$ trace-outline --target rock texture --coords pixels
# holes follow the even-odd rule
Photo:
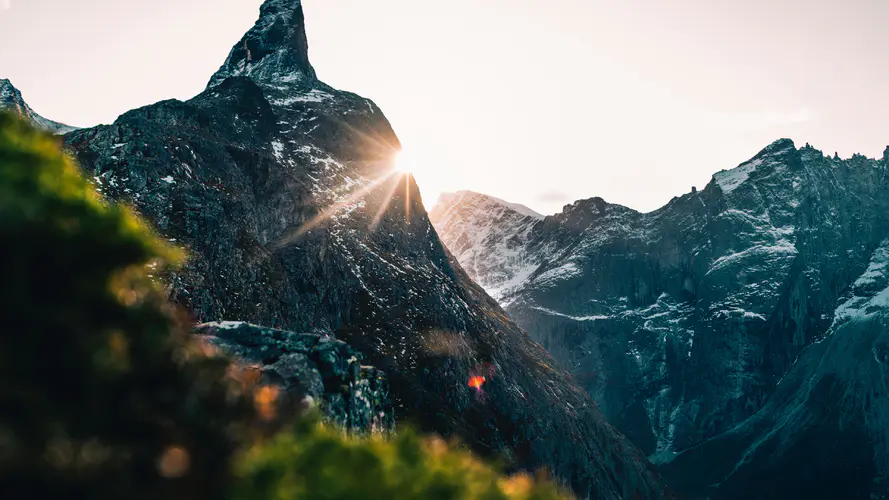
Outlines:
[[[882,159],[828,157],[808,145],[798,150],[790,140],[780,139],[735,169],[717,173],[705,189],[677,197],[661,209],[645,214],[595,198],[576,202],[555,215],[511,233],[509,229],[491,231],[523,243],[509,249],[510,254],[524,254],[528,267],[476,277],[471,261],[462,262],[473,278],[497,290],[508,281],[511,292],[500,298],[511,317],[554,355],[595,398],[608,419],[657,462],[664,462],[670,478],[683,491],[720,498],[787,498],[791,491],[809,491],[805,498],[881,498],[887,494],[886,473],[889,466],[885,436],[886,378],[878,354],[884,333],[882,288],[862,277],[881,272],[883,242],[889,234],[889,177],[889,148]],[[454,229],[446,218],[435,221],[446,244],[461,249],[461,255],[489,256],[489,263],[504,260],[493,245],[466,249],[462,244],[475,228]],[[434,208],[432,214],[463,211],[459,206]],[[868,312],[861,317],[847,313],[853,309]],[[497,214],[496,220],[520,217]],[[463,221],[480,215],[465,214]]]
[[[210,344],[218,347],[244,364],[258,370],[266,382],[283,388],[291,401],[318,405],[327,419],[346,429],[360,434],[387,433],[394,430],[394,412],[390,401],[388,380],[384,373],[371,366],[361,365],[361,355],[342,341],[313,334],[302,334],[266,328],[241,322],[215,322],[198,325],[194,332]]]
[[[171,299],[187,307],[199,322],[231,318],[278,329],[332,336],[345,342],[388,375],[395,414],[444,435],[458,435],[480,453],[505,456],[515,468],[547,468],[584,498],[663,498],[667,494],[649,463],[627,440],[606,423],[590,397],[553,364],[551,357],[508,319],[503,310],[467,277],[441,244],[427,216],[412,177],[394,173],[392,159],[401,147],[387,120],[372,101],[322,84],[308,63],[302,8],[298,0],[267,0],[257,23],[237,45],[205,91],[187,102],[165,101],[126,113],[113,124],[67,134],[66,143],[105,197],[132,203],[167,239],[186,246],[191,255],[186,269],[168,278]],[[471,375],[487,377],[479,391],[467,385]]]
[[[679,455],[663,467],[676,486],[696,497],[747,498],[758,492],[757,498],[781,499],[792,498],[837,498],[860,499],[886,498],[889,494],[887,451],[889,447],[889,393],[886,388],[889,376],[889,240],[884,240],[865,271],[840,298],[832,324],[824,338],[805,348],[777,386],[763,408],[734,428]]]
[[[77,129],[45,118],[36,113],[24,100],[20,91],[7,79],[0,79],[0,110],[8,110],[18,114],[29,121],[38,128],[57,134],[63,134]]]

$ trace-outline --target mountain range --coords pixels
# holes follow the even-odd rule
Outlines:
[[[78,130],[37,115],[8,80],[0,80],[0,104],[61,138],[101,196],[132,205],[164,238],[188,251],[187,265],[162,276],[171,301],[188,310],[197,325],[195,334],[261,371],[289,391],[315,396],[332,420],[354,429],[388,429],[409,423],[427,431],[459,438],[480,454],[503,459],[512,470],[545,468],[582,498],[730,498],[872,499],[889,497],[889,398],[887,384],[889,350],[889,147],[881,158],[827,156],[814,148],[779,139],[736,168],[716,173],[706,187],[677,197],[660,209],[645,214],[598,198],[582,199],[547,217],[519,204],[468,191],[444,195],[427,214],[413,177],[393,169],[400,144],[383,112],[370,100],[323,84],[310,62],[301,1],[265,0],[256,24],[236,43],[203,92],[188,101],[167,100],[127,112],[112,124]]]
[[[886,498],[889,467],[887,368],[889,303],[889,147],[881,159],[828,157],[808,144],[798,149],[789,139],[780,139],[734,169],[718,172],[704,189],[676,197],[660,209],[646,214],[596,198],[577,201],[554,215],[542,217],[483,194],[464,192],[443,196],[429,213],[437,230],[468,274],[498,299],[512,319],[545,347],[595,399],[607,418],[657,464],[673,489],[691,498]]]

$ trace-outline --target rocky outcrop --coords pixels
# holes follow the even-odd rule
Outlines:
[[[361,434],[386,433],[395,430],[394,413],[390,400],[388,380],[384,373],[371,366],[361,364],[362,355],[339,340],[312,334],[302,334],[266,328],[241,322],[213,322],[196,326],[194,333],[236,359],[241,364],[258,370],[265,382],[282,388],[290,401],[304,402],[309,405],[318,405],[327,419],[345,429]]]
[[[76,128],[47,119],[34,112],[32,108],[25,102],[20,91],[7,79],[0,79],[0,110],[7,110],[17,114],[29,121],[36,127],[55,134],[63,134],[77,129]]]
[[[844,326],[843,309],[859,278],[879,256],[879,248],[889,233],[889,200],[882,194],[889,185],[889,164],[858,155],[846,160],[828,157],[808,145],[798,150],[789,139],[774,142],[737,168],[715,174],[706,188],[678,197],[657,211],[643,214],[596,198],[578,201],[522,234],[523,247],[510,249],[539,264],[502,300],[512,318],[550,351],[596,399],[609,421],[665,468],[674,484],[714,498],[778,498],[795,488],[811,492],[807,498],[834,498],[824,482],[843,475],[842,489],[850,495],[884,495],[887,450],[882,436],[886,421],[871,414],[885,402],[885,380],[867,353],[883,329],[877,318]],[[841,440],[847,467],[826,472]],[[476,256],[496,253],[492,248],[475,248]],[[698,474],[706,464],[714,474]],[[791,385],[805,377],[804,387]]]
[[[282,330],[331,336],[344,341],[389,377],[391,401],[397,417],[408,419],[428,431],[458,436],[479,453],[505,458],[511,467],[532,470],[545,467],[584,498],[663,498],[667,493],[645,458],[604,420],[592,400],[468,277],[442,246],[425,212],[417,186],[409,175],[395,173],[392,161],[400,145],[390,125],[374,102],[320,83],[308,63],[299,0],[267,0],[253,29],[237,44],[206,90],[188,102],[166,101],[125,113],[114,124],[67,134],[66,143],[104,196],[131,203],[168,239],[186,247],[190,255],[185,269],[166,277],[171,299],[190,310],[198,322],[227,317]],[[487,377],[481,387],[468,386],[470,377],[482,373]]]

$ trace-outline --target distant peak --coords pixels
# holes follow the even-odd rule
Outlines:
[[[884,163],[889,164],[889,146],[887,146],[883,153],[883,159]]]
[[[440,206],[447,207],[455,205],[462,202],[471,202],[475,200],[485,201],[501,205],[523,215],[543,220],[544,216],[524,205],[509,202],[493,196],[466,190],[462,190],[454,193],[442,193],[436,203],[436,207]]]
[[[742,166],[767,157],[782,158],[787,158],[787,155],[798,156],[798,151],[794,143],[795,142],[788,138],[782,138],[773,142],[761,150],[747,162],[745,162]],[[806,142],[806,146],[799,151],[817,151]]]
[[[788,138],[782,138],[773,142],[761,150],[751,159],[730,170],[723,170],[714,174],[712,180],[724,194],[730,193],[740,186],[746,183],[750,177],[761,165],[766,164],[770,165],[776,162],[784,163],[792,168],[802,168],[801,154],[796,148],[794,142]],[[805,147],[801,150],[807,154],[815,153],[819,155],[823,154],[806,143]]]
[[[776,152],[791,149],[796,149],[794,142],[788,138],[782,138],[775,141],[764,148],[760,153],[756,155],[757,157],[764,154]],[[806,146],[810,147],[807,142]]]
[[[260,8],[260,15],[254,26],[235,44],[224,64],[211,79],[209,85],[214,86],[231,76],[247,76],[260,83],[312,82],[316,81],[316,74],[308,59],[308,46],[303,9],[300,0],[266,0]]]
[[[611,204],[599,196],[590,198],[577,200],[573,203],[565,206],[563,208],[562,214],[567,214],[576,211],[588,212],[600,214],[604,214],[608,209],[610,207],[615,207],[626,208],[619,205]]]

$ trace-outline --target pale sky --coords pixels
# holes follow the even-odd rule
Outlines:
[[[790,137],[800,146],[807,142],[831,154],[880,156],[889,140],[889,0],[304,0],[312,63],[325,83],[374,99],[393,124],[411,158],[427,207],[444,191],[470,189],[527,205],[543,213],[554,213],[575,199],[597,196],[644,211],[655,209],[673,197],[704,186],[715,171],[736,166],[779,137]],[[261,0],[0,0],[0,78],[10,78],[35,110],[50,119],[81,126],[108,123],[127,110],[168,98],[187,99],[201,91],[235,42],[255,22]]]

